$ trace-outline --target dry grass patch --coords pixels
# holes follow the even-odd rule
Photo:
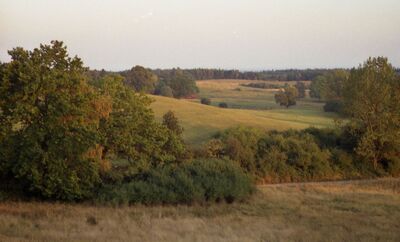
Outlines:
[[[216,204],[208,206],[161,206],[153,207],[137,206],[116,208],[52,203],[0,202],[0,241],[397,241],[400,236],[400,179],[380,179],[378,180],[350,182],[273,185],[260,187],[260,191],[246,203],[234,204]]]

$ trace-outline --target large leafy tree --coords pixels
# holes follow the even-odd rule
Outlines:
[[[327,82],[327,78],[323,75],[320,75],[316,77],[311,81],[310,88],[310,97],[315,98],[321,99],[322,98],[321,95],[322,90]]]
[[[152,71],[141,66],[135,66],[130,70],[122,73],[126,80],[125,81],[129,86],[133,87],[136,91],[141,92],[148,93],[152,93],[155,91],[156,85],[158,81],[158,77],[154,74],[153,75]]]
[[[194,80],[192,77],[184,73],[179,68],[172,73],[172,75],[164,80],[166,84],[170,87],[171,87],[173,93],[173,97],[180,98],[192,95],[198,92],[198,89]]]
[[[291,106],[296,105],[296,99],[298,96],[298,92],[296,88],[292,86],[286,86],[284,89],[275,94],[275,99],[276,103],[281,104],[279,105],[284,106],[287,108]]]
[[[348,79],[349,75],[348,71],[344,70],[333,70],[322,75],[318,76],[311,82],[310,89],[310,96],[316,98],[326,101],[340,100],[343,98],[344,82]]]
[[[394,69],[385,57],[369,58],[362,66],[351,71],[349,79],[345,82],[344,89],[344,95],[345,109],[351,119],[352,126],[360,135],[357,147],[356,152],[367,160],[371,161],[375,169],[380,162],[390,162],[399,159],[400,151],[400,80]]]
[[[79,199],[89,195],[93,188],[99,180],[99,170],[102,158],[98,155],[100,149],[98,129],[100,119],[107,118],[111,108],[110,104],[86,82],[84,74],[86,70],[78,57],[70,58],[62,42],[52,40],[51,45],[42,45],[32,51],[16,48],[10,51],[11,61],[3,66],[0,87],[0,122],[2,127],[0,141],[0,171],[3,178],[11,180],[22,189],[45,197],[68,200]]]
[[[306,94],[306,86],[304,82],[298,81],[297,81],[295,86],[297,90],[298,94],[298,98],[305,98]]]
[[[107,119],[103,119],[100,125],[100,133],[102,134],[103,156],[106,161],[108,159],[121,158],[128,161],[130,174],[159,165],[176,162],[185,151],[183,141],[175,137],[169,129],[155,120],[153,113],[149,106],[152,100],[143,94],[135,92],[130,88],[123,84],[123,77],[116,75],[108,75],[92,82],[104,96],[109,97],[112,101],[112,111]]]

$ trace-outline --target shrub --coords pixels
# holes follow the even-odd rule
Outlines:
[[[354,155],[343,150],[339,149],[333,149],[331,152],[332,155],[331,158],[332,165],[339,177],[343,179],[359,177],[362,176],[356,166],[355,161]]]
[[[321,129],[312,127],[304,130],[304,132],[313,136],[315,140],[319,147],[324,148],[333,148],[339,146],[341,143],[341,131],[338,129],[328,129],[330,128]]]
[[[177,135],[181,135],[183,132],[183,128],[179,123],[179,121],[174,112],[170,110],[171,111],[169,111],[163,115],[163,120],[162,124]]]
[[[245,84],[241,84],[241,86],[248,87],[264,89],[278,89],[283,87],[283,85],[279,84],[275,84],[264,82],[258,82],[256,83],[251,83]]]
[[[398,158],[391,160],[388,165],[388,169],[387,169],[389,174],[395,177],[399,177],[400,175],[400,159]]]
[[[207,98],[201,98],[201,104],[208,105],[212,104],[211,103],[211,99]]]
[[[258,142],[258,154],[260,170],[264,172],[263,176],[278,177],[280,178],[274,182],[280,181],[283,177],[285,181],[303,181],[327,179],[332,176],[332,169],[328,161],[330,154],[327,150],[321,150],[314,140],[312,136],[308,134],[304,134],[294,131],[280,132],[270,132]],[[276,160],[280,160],[277,165]]]
[[[166,97],[174,97],[173,91],[172,90],[169,86],[165,85],[161,86],[157,91],[156,89],[156,95],[158,95]]]
[[[221,102],[221,104],[220,102],[218,106],[221,108],[228,108],[228,104],[224,102]]]
[[[343,102],[339,100],[329,100],[331,101],[327,101],[323,108],[325,112],[329,112],[342,113],[343,111]]]
[[[218,152],[221,154],[225,154],[229,159],[239,162],[240,166],[249,174],[255,174],[257,170],[256,159],[257,144],[259,140],[262,136],[262,131],[258,129],[254,128],[240,126],[238,127],[228,129],[221,133],[216,136],[220,140],[223,145],[223,150]]]
[[[226,160],[206,160],[196,160],[191,163],[179,166],[167,166],[150,169],[135,176],[128,182],[104,186],[99,192],[97,201],[101,203],[126,204],[139,203],[148,205],[151,204],[187,204],[218,201],[232,202],[238,200],[242,200],[248,197],[254,190],[253,184],[249,177],[244,174],[239,167]]]

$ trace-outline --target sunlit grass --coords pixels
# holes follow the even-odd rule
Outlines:
[[[241,87],[241,91],[235,91],[239,84],[246,81],[203,81],[199,82],[200,92],[199,97],[203,96],[211,98],[213,106],[201,105],[198,100],[180,100],[157,96],[151,96],[156,101],[151,105],[157,118],[161,119],[162,115],[170,110],[174,111],[185,129],[184,134],[184,138],[188,143],[197,145],[207,140],[217,132],[233,126],[242,125],[256,127],[267,130],[303,129],[311,126],[318,127],[332,127],[334,124],[334,119],[337,115],[326,113],[321,109],[323,104],[307,99],[299,102],[297,106],[288,109],[283,108],[276,104],[273,98],[274,92],[270,90]],[[219,102],[227,102],[231,108],[225,109],[216,107]],[[211,88],[209,91],[204,88]],[[210,94],[211,91],[215,97]]]
[[[149,207],[137,205],[129,207],[100,207],[93,205],[27,202],[8,202],[0,203],[0,241],[397,241],[400,236],[400,179],[379,179],[379,180],[326,183],[273,185],[259,187],[259,192],[245,203],[184,206],[161,206]]]

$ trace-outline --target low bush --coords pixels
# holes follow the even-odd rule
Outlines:
[[[200,104],[209,105],[211,104],[211,99],[207,98],[201,98],[200,102],[202,103]]]
[[[221,102],[221,104],[220,102],[218,106],[221,108],[228,108],[228,104],[224,102]]]
[[[264,89],[279,89],[283,87],[283,85],[281,84],[275,84],[264,82],[255,82],[257,83],[253,83],[241,84],[241,86],[248,87]]]
[[[328,179],[333,177],[333,170],[329,163],[330,154],[328,150],[324,150],[319,147],[311,135],[294,131],[289,131],[285,132],[270,132],[259,140],[257,158],[258,156],[259,175],[270,182],[281,182],[304,181],[321,180]]]
[[[385,157],[385,162],[376,169],[354,152],[358,134],[350,131],[352,130],[345,126],[341,129],[324,129],[310,128],[299,131],[292,130],[284,131],[274,131],[264,132],[255,128],[243,127],[231,128],[218,134],[208,143],[204,146],[204,150],[210,152],[203,152],[203,157],[211,157],[226,158],[238,163],[243,171],[255,178],[260,182],[274,183],[281,182],[290,182],[313,181],[360,178],[366,178],[380,176],[400,176],[400,164],[395,153],[390,156]]]
[[[331,101],[327,101],[323,108],[325,112],[331,112],[342,113],[343,111],[343,106],[344,106],[342,101],[338,100],[329,100]]]
[[[178,166],[171,165],[154,168],[136,175],[126,182],[106,185],[101,188],[98,194],[97,201],[101,203],[122,204],[128,204],[139,203],[148,205],[153,204],[185,204],[226,201],[229,202],[246,199],[254,190],[253,184],[250,178],[236,165],[230,161],[226,160],[210,159],[202,159]]]

